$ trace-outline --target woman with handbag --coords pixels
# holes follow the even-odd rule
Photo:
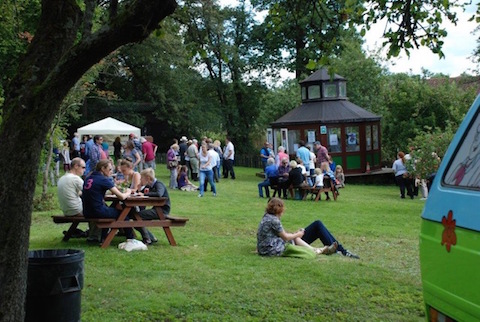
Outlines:
[[[178,164],[177,157],[177,153],[179,150],[179,145],[177,144],[173,144],[167,152],[167,167],[170,171],[170,179],[169,188],[173,189],[177,189],[178,188],[177,181],[177,168]]]

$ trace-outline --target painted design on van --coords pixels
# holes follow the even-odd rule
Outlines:
[[[480,128],[479,119],[477,118],[474,125],[470,129],[468,134],[463,142],[461,142],[461,146],[451,166],[448,170],[445,181],[448,184],[459,186],[472,187],[480,187]]]
[[[442,234],[442,240],[441,245],[446,245],[447,252],[451,252],[450,251],[452,245],[456,245],[457,238],[456,237],[455,229],[456,225],[456,221],[453,217],[453,212],[451,209],[448,213],[448,217],[443,216],[442,221],[443,227],[444,225],[444,230]]]

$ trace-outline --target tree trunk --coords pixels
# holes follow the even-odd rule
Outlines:
[[[49,143],[49,148],[45,164],[45,168],[43,173],[42,188],[42,198],[46,198],[48,190],[48,185],[49,173],[51,170],[50,168],[52,159],[53,151],[53,136],[50,136]]]
[[[18,68],[17,73],[5,91],[5,102],[3,108],[3,121],[0,127],[0,168],[2,172],[0,179],[0,321],[24,321],[24,303],[26,294],[27,258],[33,198],[38,173],[37,168],[43,143],[52,121],[68,91],[88,69],[112,51],[124,44],[143,40],[158,26],[159,22],[174,11],[177,3],[173,0],[137,0],[119,11],[116,17],[96,33],[73,46],[81,24],[82,13],[75,0],[43,0],[41,18],[33,41]],[[11,162],[14,155],[16,162]]]

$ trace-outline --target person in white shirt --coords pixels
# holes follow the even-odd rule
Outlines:
[[[213,197],[217,195],[216,187],[213,176],[213,170],[212,170],[216,163],[214,159],[214,155],[216,152],[212,150],[208,150],[207,144],[202,142],[201,151],[199,154],[200,168],[200,191],[198,197],[203,197],[205,189],[205,180],[207,179],[211,186],[213,194]]]
[[[234,164],[234,146],[231,141],[229,137],[227,137],[225,141],[226,142],[226,146],[224,150],[224,156],[223,154],[224,159],[223,176],[224,178],[228,178],[228,173],[230,172],[231,179],[235,179],[235,175],[233,166]]]
[[[83,215],[82,201],[80,197],[82,192],[84,182],[81,178],[85,171],[85,162],[83,159],[76,157],[71,162],[71,169],[63,176],[58,181],[58,199],[60,207],[64,215],[67,216]]]
[[[71,160],[71,169],[58,180],[58,189],[57,194],[60,207],[65,216],[83,216],[83,208],[81,196],[84,182],[81,178],[84,174],[86,166],[85,162],[81,157],[77,157]],[[87,240],[89,242],[97,242],[100,240],[101,230],[93,223],[89,223],[89,232]]]
[[[211,153],[214,160],[214,165],[212,169],[214,174],[214,178],[215,182],[219,183],[219,179],[218,170],[221,165],[221,161],[219,153],[215,150],[215,148],[213,144],[209,144],[208,149],[209,147],[209,151],[207,152]]]

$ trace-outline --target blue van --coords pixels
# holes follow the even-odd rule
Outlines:
[[[420,259],[424,298],[428,321],[480,321],[480,95],[474,102],[454,137],[444,157],[432,184],[426,204],[423,211],[420,238]]]

